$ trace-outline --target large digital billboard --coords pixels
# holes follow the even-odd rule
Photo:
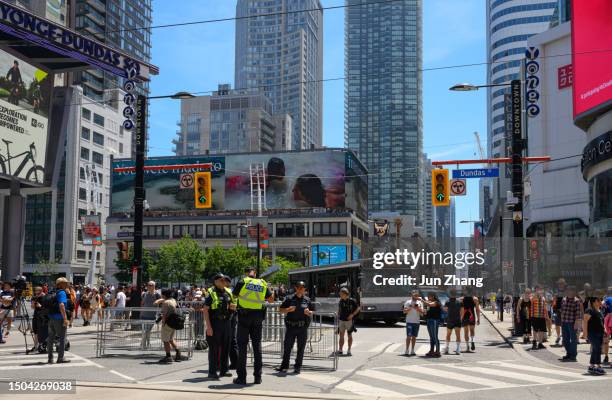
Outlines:
[[[573,95],[574,117],[577,125],[586,128],[590,118],[612,106],[612,0],[589,0],[587,1],[573,1],[572,28],[572,45],[574,80],[573,85]]]
[[[251,210],[251,193],[250,170],[252,164],[262,165],[266,178],[266,209],[288,209],[311,208],[346,209],[354,210],[360,217],[365,218],[367,214],[367,171],[352,153],[342,150],[324,150],[303,152],[247,153],[219,156],[161,157],[146,159],[145,182],[146,197],[150,211],[177,211],[196,210],[193,182],[195,172],[211,170],[212,174],[212,210]],[[113,175],[111,205],[113,215],[132,212],[134,171],[129,168],[134,165],[132,160],[115,160],[113,164]],[[210,167],[191,169],[189,165],[210,163]]]
[[[50,98],[52,86],[52,76],[45,72],[4,51],[0,50],[0,174],[39,184],[44,183]]]

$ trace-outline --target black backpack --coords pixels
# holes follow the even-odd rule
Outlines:
[[[56,293],[54,292],[49,292],[41,297],[40,299],[40,303],[43,309],[49,313],[51,314],[58,313],[59,313],[59,305],[56,299]]]
[[[185,321],[185,316],[181,314],[177,313],[174,313],[167,316],[165,323],[171,328],[176,330],[180,330],[184,329]]]

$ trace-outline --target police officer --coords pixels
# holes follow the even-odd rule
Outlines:
[[[314,307],[309,298],[305,294],[305,283],[301,281],[295,284],[295,293],[287,297],[280,306],[280,313],[286,314],[285,321],[286,328],[283,349],[283,358],[280,366],[276,370],[280,372],[287,372],[289,367],[291,352],[297,338],[297,353],[294,368],[294,373],[299,374],[301,369],[308,333],[308,327],[310,323],[310,318],[314,312]]]
[[[220,376],[231,377],[228,366],[228,357],[230,338],[230,321],[232,309],[235,309],[235,305],[232,300],[232,293],[225,285],[225,276],[219,272],[213,277],[214,285],[208,291],[208,295],[205,301],[204,314],[206,325],[206,338],[209,345],[209,350],[208,357],[209,361],[208,378],[218,380]]]
[[[238,363],[238,355],[237,332],[237,313],[235,309],[231,311],[230,322],[230,333],[229,356],[229,370],[235,370]],[[231,278],[225,274],[224,279],[226,288],[230,289],[231,283]],[[232,300],[235,305],[237,301],[236,296],[232,296]]]
[[[261,384],[262,364],[261,342],[262,334],[262,324],[265,317],[265,301],[273,302],[273,294],[264,280],[256,278],[256,269],[251,267],[247,269],[247,276],[237,283],[232,292],[238,299],[237,303],[238,321],[237,335],[238,351],[237,377],[232,381],[236,384],[241,385],[246,385],[246,370],[247,348],[250,336],[254,355],[254,384]]]

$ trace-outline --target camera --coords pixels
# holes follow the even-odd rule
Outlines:
[[[16,296],[20,296],[23,291],[27,289],[27,282],[25,277],[23,276],[18,276],[12,281],[12,285],[15,290]]]

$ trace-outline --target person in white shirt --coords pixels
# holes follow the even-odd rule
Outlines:
[[[112,302],[112,307],[119,309],[119,310],[115,311],[115,319],[124,319],[128,317],[123,310],[120,309],[125,309],[126,303],[127,298],[123,287],[119,286],[115,295],[115,297]],[[112,329],[112,323],[111,325],[111,331]]]
[[[415,350],[416,338],[417,340],[420,324],[420,317],[424,312],[422,303],[419,296],[418,291],[414,290],[413,289],[411,298],[407,300],[404,304],[403,312],[406,317],[406,341],[405,356],[412,356],[416,355]]]

